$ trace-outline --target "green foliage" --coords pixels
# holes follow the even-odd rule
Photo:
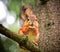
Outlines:
[[[35,5],[35,0],[27,0],[23,1],[24,3],[28,4]]]
[[[8,0],[8,5],[7,5],[9,10],[15,12],[17,14],[18,13],[21,0]]]
[[[16,18],[16,22],[13,24],[9,26],[9,29],[14,32],[17,33],[18,32],[17,19],[19,12],[20,6],[21,8],[22,3],[24,3],[28,5],[28,4],[35,5],[35,1],[33,0],[8,0],[8,2],[7,7],[10,12],[12,12],[12,11],[16,13],[17,17]],[[5,51],[6,49],[6,52],[31,52],[27,50],[24,50],[18,47],[18,43],[6,37],[2,36],[0,36],[1,37],[0,40],[2,41],[2,45],[0,47],[4,48]],[[26,40],[28,39],[24,40],[24,39],[20,41],[23,41],[22,44],[26,44],[24,42],[28,41]],[[20,37],[24,37],[24,38],[26,37],[22,36]],[[2,46],[3,46],[4,47],[2,47]],[[1,51],[1,50],[0,49],[0,51]]]
[[[8,0],[8,4],[7,5],[9,10],[12,11],[14,11],[17,15],[19,13],[19,9],[22,3],[24,3],[34,5],[35,3],[35,1],[33,0]]]
[[[30,4],[28,5],[35,5],[35,1],[33,0],[8,0],[8,2],[7,6],[9,11],[12,12],[12,11],[15,12],[17,17],[16,18],[17,21],[18,17],[21,5],[23,4],[21,3],[25,3],[26,5]]]
[[[26,49],[25,50],[21,48],[20,48],[18,43],[4,36],[0,35],[0,52],[31,52]],[[21,38],[24,37],[22,34]]]
[[[16,22],[15,23],[9,26],[9,29],[14,32],[17,33],[18,33],[18,26]]]
[[[0,41],[1,39],[2,43],[3,47],[6,52],[20,52],[20,50],[17,45],[17,44],[19,44],[14,41],[4,36],[1,36],[0,34],[1,38]],[[1,45],[1,47],[2,47],[2,46]],[[2,50],[3,50],[3,49],[2,48]]]

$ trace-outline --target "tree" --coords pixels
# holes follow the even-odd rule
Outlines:
[[[60,18],[60,0],[50,0],[46,2],[43,4],[40,3],[45,0],[40,1],[42,0],[35,0],[36,2],[36,10],[37,8],[36,13],[38,13],[39,17],[38,15],[38,21],[40,25],[39,26],[40,34],[40,38],[39,45],[41,52],[60,52],[60,39],[59,41],[60,37],[60,31],[59,33],[60,28],[59,30],[60,26],[59,28],[60,24],[59,26],[60,22],[59,23],[60,19],[59,16]]]

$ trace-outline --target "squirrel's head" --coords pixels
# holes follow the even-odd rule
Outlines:
[[[28,19],[30,20],[34,20],[32,21],[37,20],[36,15],[32,14],[30,15],[29,15]]]

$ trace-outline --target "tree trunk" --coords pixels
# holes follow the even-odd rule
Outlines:
[[[37,11],[39,15],[38,20],[38,21],[40,25],[39,26],[40,34],[40,38],[39,45],[41,52],[60,52],[60,31],[59,33],[60,29],[60,0],[50,0],[44,4],[42,5],[40,0],[39,1],[38,3],[38,0],[36,0],[36,11],[37,9],[36,13]],[[39,5],[39,3],[40,3],[40,4]],[[38,5],[38,6],[37,7],[37,5]]]
[[[27,37],[28,36],[22,35],[18,35],[13,32],[12,32],[6,28],[4,27],[0,24],[0,33],[8,37],[17,42],[22,46],[23,46],[32,52],[40,52],[39,47],[34,44],[32,43],[34,42],[30,42]]]

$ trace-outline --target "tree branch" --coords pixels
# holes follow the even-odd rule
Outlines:
[[[16,34],[13,32],[4,27],[1,23],[0,25],[0,33],[8,37],[9,38],[10,38],[15,41],[17,42],[22,46],[23,46],[29,50],[33,52],[40,52],[40,51],[39,47],[34,44],[32,44],[34,43],[29,41],[27,36],[23,35],[20,35]]]

